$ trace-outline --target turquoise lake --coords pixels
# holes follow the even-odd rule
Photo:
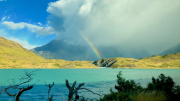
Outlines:
[[[50,84],[55,83],[51,90],[50,95],[54,95],[53,100],[54,101],[65,101],[67,98],[68,94],[68,90],[65,85],[65,80],[66,78],[69,82],[71,86],[74,81],[76,81],[77,82],[76,87],[81,83],[85,83],[84,88],[87,88],[98,94],[107,94],[111,91],[108,90],[112,87],[115,92],[114,85],[118,84],[116,82],[117,77],[116,77],[120,70],[121,72],[122,70],[122,75],[126,80],[130,79],[134,80],[138,83],[142,83],[140,84],[145,87],[149,81],[150,83],[151,81],[152,76],[153,77],[157,78],[161,73],[165,74],[165,76],[169,76],[173,78],[174,82],[178,85],[180,85],[180,69],[116,69],[106,68],[102,68],[100,69],[39,69],[33,73],[35,74],[33,75],[32,76],[33,80],[29,83],[27,84],[31,84],[36,83],[34,87],[30,90],[23,93],[20,98],[21,101],[47,101],[47,97],[48,87],[45,86],[44,82],[46,82],[46,84]],[[8,80],[15,78],[25,75],[25,71],[30,72],[36,70],[34,69],[1,69],[0,72],[0,82],[3,86],[0,87],[2,88],[8,85]],[[86,98],[94,99],[98,99],[101,98],[97,95],[95,95],[90,92],[83,90],[78,93],[80,96],[84,96]],[[0,96],[0,101],[11,101],[15,98],[9,96],[5,93],[3,92]],[[9,90],[10,93],[14,94],[18,90]],[[19,80],[15,79],[15,82]],[[23,85],[26,86],[28,85]]]

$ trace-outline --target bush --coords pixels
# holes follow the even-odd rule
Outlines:
[[[137,101],[135,99],[136,97],[134,96],[136,96],[134,92],[113,92],[111,88],[110,91],[112,93],[105,95],[102,99],[101,97],[99,101]]]
[[[118,79],[117,80],[118,85],[115,85],[115,89],[119,91],[117,92],[113,92],[111,88],[110,90],[111,94],[106,94],[102,99],[101,97],[100,101],[166,101],[176,101],[176,99],[180,99],[180,87],[179,85],[175,86],[175,84],[172,78],[168,76],[169,77],[165,77],[165,75],[160,73],[159,78],[155,79],[156,78],[152,77],[152,82],[147,85],[147,88],[142,88],[140,84],[136,84],[134,80],[125,80],[125,79],[121,77],[121,71],[120,71],[117,76]]]
[[[54,66],[60,67],[60,65],[56,63],[55,62]]]
[[[171,101],[176,99],[180,99],[180,86],[175,86],[175,84],[172,78],[168,76],[169,77],[165,77],[165,76],[164,74],[160,74],[159,77],[160,78],[154,79],[156,78],[152,77],[152,82],[148,84],[146,90],[153,90],[166,92],[165,93],[168,101]]]
[[[118,79],[117,80],[118,85],[115,85],[115,89],[119,91],[117,92],[113,92],[111,88],[110,91],[112,93],[105,95],[102,99],[101,97],[100,101],[136,101],[135,99],[137,95],[137,92],[140,91],[144,90],[143,87],[140,86],[140,84],[136,84],[134,80],[129,80],[131,81],[127,80],[126,80],[120,76],[122,75],[121,72],[122,71],[120,71],[117,76]]]
[[[152,82],[147,85],[147,90],[152,90],[163,91],[167,94],[165,95],[168,95],[173,93],[173,88],[175,84],[171,77],[167,76],[169,77],[165,77],[165,75],[164,74],[160,74],[159,78],[155,79],[156,78],[152,77]]]
[[[136,84],[134,80],[133,80],[128,81],[130,80],[126,80],[120,76],[122,75],[121,72],[122,71],[120,71],[117,76],[118,79],[117,80],[118,86],[115,85],[115,89],[117,89],[119,93],[120,92],[124,92],[137,91],[142,91],[143,90],[143,86],[142,88],[140,84]]]

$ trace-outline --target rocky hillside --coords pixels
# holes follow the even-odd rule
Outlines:
[[[92,63],[99,67],[111,67],[115,62],[116,64],[117,60],[113,58],[105,58],[107,59],[103,59],[95,61]]]
[[[180,53],[176,53],[174,54],[169,54],[161,56],[157,55],[152,56],[147,58],[148,57],[144,57],[140,59],[128,58],[120,58],[122,57],[116,58],[109,58],[98,60],[92,63],[95,64],[97,66],[103,67],[120,68],[179,68],[180,70]]]
[[[59,59],[60,60],[52,59],[47,59],[43,58],[36,54],[22,47],[19,43],[12,41],[6,39],[2,37],[0,37],[0,69],[13,68],[97,68],[97,66],[96,66],[89,61],[76,61],[70,62],[72,61],[67,61]]]

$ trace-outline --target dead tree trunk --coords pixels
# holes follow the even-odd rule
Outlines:
[[[89,91],[94,94],[96,94],[100,96],[102,96],[102,95],[95,93],[90,90],[86,88],[80,88],[85,84],[83,83],[79,84],[79,85],[76,89],[75,84],[76,86],[76,81],[73,83],[72,87],[70,86],[68,80],[64,80],[66,81],[66,86],[68,89],[69,90],[68,101],[71,101],[73,97],[73,94],[75,94],[75,100],[74,101],[78,100],[79,99],[78,90],[84,90],[82,89]],[[103,95],[105,95],[104,93]]]
[[[52,85],[48,84],[50,85],[46,85],[46,82],[45,84],[48,88],[49,86],[48,95],[48,101],[52,101],[53,96],[52,94],[50,98],[49,95],[51,89],[53,85],[54,87],[54,81]]]
[[[80,88],[80,87],[84,85],[84,83],[78,84],[80,85],[76,88],[75,89],[76,81],[73,83],[72,87],[70,86],[68,80],[66,80],[66,86],[68,89],[69,90],[68,101],[71,101],[73,97],[73,93],[74,95],[76,92],[76,97],[77,95],[78,97],[77,92]]]
[[[24,88],[20,88],[20,90],[16,95],[15,97],[16,101],[19,101],[19,98],[23,92],[29,90],[33,88],[33,86],[29,86],[26,88],[22,87]]]

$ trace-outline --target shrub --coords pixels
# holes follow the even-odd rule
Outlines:
[[[160,74],[159,77],[160,78],[154,79],[156,78],[152,77],[152,82],[148,84],[146,90],[153,90],[166,92],[165,93],[168,101],[177,100],[175,99],[180,99],[180,86],[175,86],[175,84],[172,78],[168,76],[169,77],[165,77],[165,76],[164,74]]]
[[[121,77],[121,71],[120,71],[117,76],[118,79],[117,80],[118,85],[115,85],[115,89],[119,91],[117,92],[113,92],[111,88],[110,90],[111,94],[106,94],[102,99],[101,97],[100,101],[166,101],[176,101],[176,99],[180,99],[180,86],[175,86],[175,84],[172,78],[168,76],[169,77],[165,77],[165,75],[160,73],[159,78],[155,79],[156,78],[152,77],[152,82],[147,85],[147,88],[142,88],[140,84],[136,84],[134,80],[125,80],[125,79]]]
[[[102,99],[101,97],[100,101],[135,101],[135,99],[137,95],[137,91],[141,91],[144,89],[139,85],[141,84],[136,84],[134,80],[129,80],[131,81],[127,80],[126,80],[120,76],[122,75],[121,72],[122,71],[120,71],[117,76],[118,79],[117,80],[118,85],[115,85],[115,89],[119,91],[117,92],[113,92],[111,88],[110,91],[112,93],[105,95]]]
[[[60,65],[56,63],[55,62],[54,66],[60,67]]]
[[[147,85],[147,90],[152,90],[163,91],[167,94],[166,95],[172,94],[173,88],[175,84],[171,77],[167,76],[169,77],[167,77],[166,78],[164,74],[160,74],[159,78],[155,79],[156,78],[152,77],[152,82]]]
[[[115,89],[119,90],[117,91],[119,92],[123,92],[136,91],[142,91],[143,89],[140,84],[136,84],[134,80],[129,80],[131,81],[127,80],[126,80],[120,76],[122,75],[121,72],[122,71],[120,71],[117,76],[118,80],[117,78],[118,87],[117,85],[115,85]]]
[[[137,101],[135,100],[136,96],[135,98],[136,95],[132,92],[113,92],[111,88],[110,91],[112,93],[105,95],[102,99],[101,97],[99,101]]]
[[[82,64],[80,63],[78,64],[74,64],[77,66],[82,66]]]

